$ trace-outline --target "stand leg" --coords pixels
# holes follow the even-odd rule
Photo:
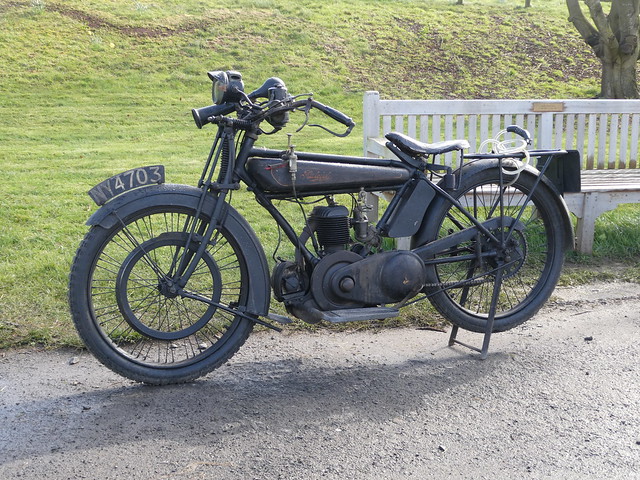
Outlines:
[[[501,269],[497,271],[494,286],[490,308],[484,335],[482,350],[457,340],[458,326],[454,325],[451,331],[448,345],[451,346],[458,344],[480,353],[480,359],[487,359],[489,346],[494,324],[496,309],[501,288],[503,273]]]
[[[495,319],[496,308],[498,301],[502,282],[503,270],[499,269],[496,275],[490,309],[484,336],[483,345],[481,352],[481,359],[483,360],[487,358],[489,345]]]
[[[456,325],[454,325],[451,331],[449,342],[448,346],[453,346],[456,342],[456,338],[459,327]]]

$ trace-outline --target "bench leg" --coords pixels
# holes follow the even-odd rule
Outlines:
[[[598,206],[598,193],[586,193],[582,207],[582,215],[578,216],[576,234],[576,250],[581,253],[587,254],[591,254],[593,250],[594,235],[595,229],[595,222],[600,213]]]
[[[584,199],[580,212],[575,214],[578,218],[576,236],[576,250],[582,253],[591,254],[593,249],[595,226],[596,219],[605,212],[613,210],[621,203],[637,203],[640,199],[639,195],[634,196],[626,192],[585,192]]]

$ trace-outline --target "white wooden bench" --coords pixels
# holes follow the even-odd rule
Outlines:
[[[390,158],[391,153],[386,149],[384,135],[391,131],[398,131],[428,143],[465,137],[471,144],[470,152],[475,152],[484,139],[494,136],[508,125],[517,124],[530,131],[534,139],[533,148],[578,150],[581,158],[581,192],[564,194],[568,208],[577,218],[576,249],[583,253],[592,253],[596,217],[624,203],[640,203],[640,164],[638,160],[640,141],[640,100],[381,100],[378,92],[370,91],[364,94],[363,119],[365,156]],[[454,167],[458,156],[447,154],[440,160]]]

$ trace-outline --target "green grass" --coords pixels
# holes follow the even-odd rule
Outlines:
[[[531,10],[500,0],[478,0],[461,8],[448,0],[361,0],[322,2],[307,0],[239,0],[220,9],[196,0],[125,1],[63,0],[0,1],[0,279],[0,347],[23,345],[74,345],[78,342],[67,311],[66,282],[73,254],[87,229],[83,223],[95,209],[85,192],[96,183],[120,171],[147,164],[164,163],[169,183],[195,183],[214,129],[196,130],[189,109],[210,104],[208,70],[238,68],[244,75],[247,91],[258,87],[268,76],[281,76],[292,93],[313,92],[318,100],[343,110],[361,124],[362,92],[375,88],[386,98],[474,98],[591,97],[598,91],[598,64],[568,23],[563,0],[539,0]],[[597,223],[595,259],[614,257],[627,262],[638,262],[638,210],[634,207],[607,215]],[[353,154],[361,152],[362,132],[359,126],[348,139],[338,140],[309,128],[293,138],[298,149]],[[270,250],[274,244],[273,226],[244,195],[238,204]],[[261,141],[268,146],[284,146],[287,136],[281,135]],[[297,129],[296,118],[288,131]],[[583,264],[594,260],[577,257]],[[411,312],[405,318],[422,316]]]

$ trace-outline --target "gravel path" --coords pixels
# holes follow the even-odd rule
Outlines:
[[[7,351],[0,354],[0,479],[42,479],[212,479],[459,479],[539,479],[640,479],[640,287],[634,284],[612,283],[557,290],[552,301],[538,316],[513,331],[494,335],[488,360],[480,361],[478,355],[460,347],[448,348],[445,333],[411,329],[356,333],[282,334],[262,333],[251,336],[239,353],[225,366],[199,381],[181,386],[151,387],[129,382],[108,371],[86,353],[70,361],[78,352]],[[480,344],[481,336],[462,332],[463,339]]]

